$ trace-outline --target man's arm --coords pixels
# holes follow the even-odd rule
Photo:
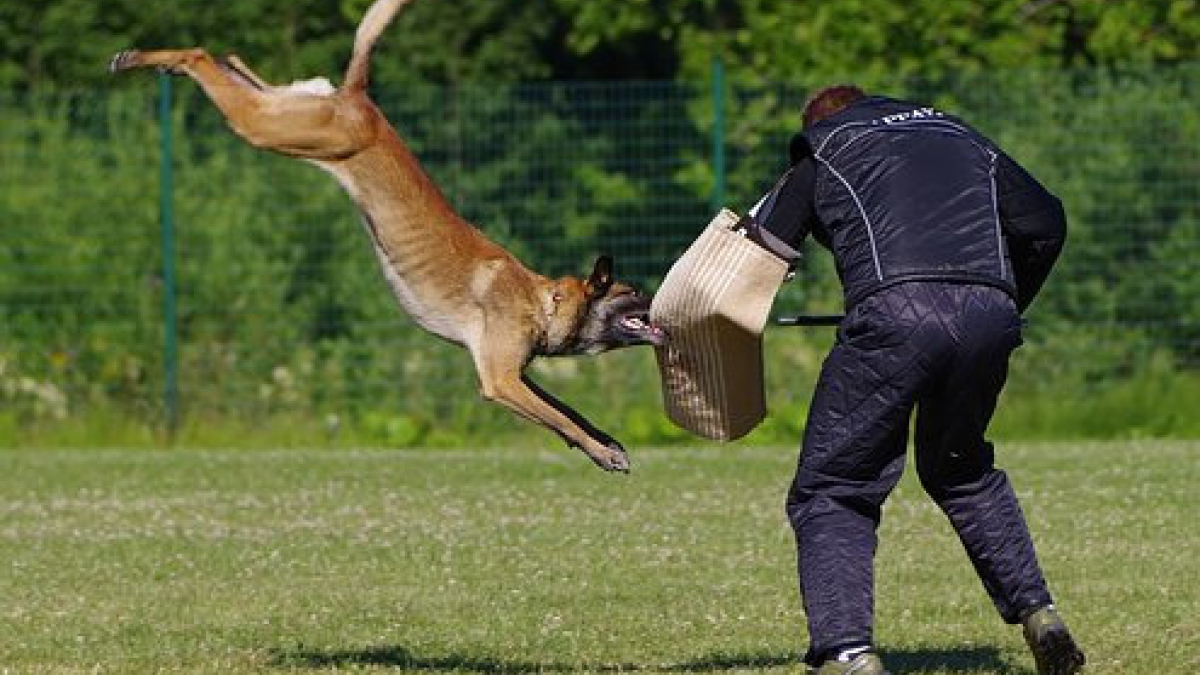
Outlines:
[[[816,223],[815,200],[815,166],[813,158],[809,157],[796,162],[773,189],[752,211],[752,217],[760,228],[797,251],[805,237],[813,232]]]
[[[1023,312],[1037,295],[1062,250],[1066,235],[1066,216],[1060,200],[1044,188],[1040,183],[1008,156],[1000,153],[997,159],[996,170],[997,195],[1000,221],[1008,246],[1018,293],[1017,302],[1019,310]]]

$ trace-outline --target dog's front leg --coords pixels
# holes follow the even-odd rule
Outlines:
[[[625,450],[618,441],[605,432],[594,425],[582,415],[542,388],[525,375],[521,375],[521,381],[534,395],[566,417],[582,432],[582,438],[591,439],[597,442],[607,451],[614,451],[619,454],[625,466],[616,468],[623,471],[628,471],[628,460]],[[583,448],[581,444],[568,438],[567,442],[574,446]]]
[[[507,356],[497,351],[478,352],[473,351],[484,398],[501,404],[525,418],[555,432],[570,446],[579,448],[597,465],[608,471],[629,472],[629,461],[623,448],[617,441],[595,427],[575,411],[542,390],[522,374],[523,356],[515,353]],[[493,344],[505,342],[497,339]]]
[[[484,387],[483,395],[490,400],[498,402],[524,417],[554,431],[570,446],[579,448],[600,467],[609,471],[629,472],[629,461],[623,447],[608,435],[598,430],[575,412],[540,389],[532,387],[528,380],[520,377],[507,377]]]

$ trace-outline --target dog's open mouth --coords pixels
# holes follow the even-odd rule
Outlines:
[[[621,331],[638,342],[658,346],[665,344],[667,339],[665,332],[659,327],[651,322],[648,311],[636,311],[623,314],[617,323]]]

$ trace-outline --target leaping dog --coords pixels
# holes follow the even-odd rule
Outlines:
[[[234,54],[217,60],[201,49],[120,52],[109,63],[112,73],[147,66],[194,79],[221,112],[234,132],[255,147],[310,161],[334,176],[356,204],[384,274],[401,306],[427,331],[466,348],[473,359],[483,397],[501,404],[523,417],[550,429],[608,471],[627,471],[630,465],[622,445],[530,381],[523,370],[534,356],[592,355],[623,346],[664,343],[665,336],[648,318],[650,298],[613,279],[611,258],[600,256],[587,280],[570,277],[551,279],[535,273],[456,214],[367,93],[369,59],[372,46],[398,11],[412,0],[376,0],[357,28],[352,55],[340,89],[322,77],[282,86],[269,85]]]

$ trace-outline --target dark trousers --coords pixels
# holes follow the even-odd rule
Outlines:
[[[811,640],[807,661],[816,664],[840,648],[871,644],[874,596],[873,563],[882,504],[899,479],[904,467],[910,418],[915,408],[915,461],[921,484],[950,520],[988,593],[1005,621],[1016,623],[1022,612],[1051,602],[1025,521],[1005,473],[995,468],[993,448],[984,436],[1006,377],[1009,355],[1021,342],[1020,318],[1010,297],[1001,290],[986,286],[913,281],[888,288],[855,305],[839,328],[837,341],[823,365],[811,405],[798,469],[787,499],[787,513],[797,537],[799,579]]]

